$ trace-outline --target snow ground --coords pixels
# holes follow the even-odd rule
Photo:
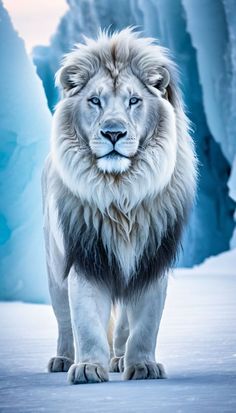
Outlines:
[[[0,303],[1,318],[0,323],[1,338],[0,343],[0,413],[56,412],[91,412],[154,413],[236,412],[236,266],[229,271],[219,273],[218,264],[230,259],[227,253],[222,257],[206,263],[203,268],[209,267],[209,273],[202,271],[203,266],[193,270],[177,270],[170,279],[168,297],[158,342],[158,360],[164,363],[169,377],[167,380],[131,381],[127,382],[121,381],[121,374],[111,373],[109,383],[68,386],[65,373],[48,374],[44,371],[48,360],[55,353],[56,335],[56,323],[50,306],[18,303]],[[235,262],[231,255],[231,264]]]

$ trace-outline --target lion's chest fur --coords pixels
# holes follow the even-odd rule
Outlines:
[[[182,218],[174,223],[168,220],[167,215],[163,213],[163,208],[159,210],[157,200],[141,203],[133,209],[124,211],[115,203],[103,212],[95,205],[81,201],[66,190],[61,192],[57,198],[57,204],[59,223],[63,233],[66,265],[65,274],[66,277],[73,265],[76,271],[92,281],[104,285],[115,299],[127,297],[133,291],[139,291],[146,287],[153,280],[161,276],[170,265],[175,257],[182,226]]]
[[[144,211],[143,207],[140,206],[134,210],[123,212],[118,206],[113,204],[105,214],[98,212],[92,213],[91,221],[94,228],[96,228],[96,235],[101,241],[107,254],[108,260],[110,263],[115,260],[126,282],[128,282],[129,278],[133,275],[137,267],[146,245],[150,231],[150,214]],[[94,215],[96,216],[95,221],[98,215],[99,226],[94,220]]]
[[[97,272],[99,267],[103,267],[105,262],[111,267],[115,264],[116,267],[124,281],[128,283],[130,277],[134,274],[149,238],[150,234],[154,228],[150,228],[151,220],[151,214],[141,206],[133,210],[124,212],[115,204],[110,205],[109,209],[102,211],[95,206],[87,203],[82,204],[78,203],[77,207],[74,206],[61,214],[59,206],[59,215],[62,225],[65,244],[72,246],[77,245],[74,258],[78,260],[80,255],[84,261],[93,261]]]

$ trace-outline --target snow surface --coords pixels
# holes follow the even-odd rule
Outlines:
[[[236,9],[234,0],[202,0],[198,1],[192,0],[121,0],[114,2],[107,0],[68,0],[69,9],[62,19],[51,41],[50,47],[37,46],[34,51],[34,61],[37,67],[37,71],[43,82],[49,106],[52,110],[58,99],[59,95],[53,84],[54,75],[64,54],[73,48],[74,44],[82,40],[82,34],[89,36],[96,36],[98,27],[106,28],[111,25],[113,29],[120,29],[128,25],[136,25],[146,35],[158,38],[162,44],[170,49],[181,70],[181,81],[188,112],[192,122],[199,161],[199,181],[197,202],[191,217],[183,242],[183,252],[180,256],[179,266],[190,266],[200,263],[207,257],[228,250],[234,227],[233,214],[235,206],[229,195],[236,201],[236,172],[232,172],[228,188],[227,184],[236,152],[236,113],[235,109],[236,97]],[[236,245],[236,231],[230,245]]]
[[[141,413],[195,413],[203,412],[235,413],[236,409],[236,299],[236,250],[208,260],[196,269],[176,270],[170,278],[167,301],[161,326],[158,342],[158,360],[164,363],[168,374],[168,380],[131,381],[123,382],[119,373],[110,374],[110,383],[69,386],[66,382],[66,373],[49,374],[44,371],[49,358],[55,354],[56,338],[56,322],[50,306],[15,303],[0,303],[1,318],[0,323],[1,338],[0,343],[0,413],[31,413],[43,412],[58,413],[62,412]]]
[[[34,65],[26,53],[24,43],[15,30],[7,13],[0,0],[0,54],[1,58],[0,73],[0,94],[1,98],[0,117],[0,221],[0,298],[9,300],[15,299],[42,301],[47,299],[47,286],[42,229],[40,176],[43,162],[48,150],[49,142],[51,119],[41,81],[37,75]]]

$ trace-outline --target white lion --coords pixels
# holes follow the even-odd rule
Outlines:
[[[65,57],[63,64],[56,77],[57,83],[63,90],[63,98],[57,106],[54,116],[50,155],[43,171],[44,225],[48,273],[51,298],[58,325],[57,356],[50,360],[48,368],[50,372],[67,371],[69,383],[87,383],[107,381],[109,366],[111,371],[124,371],[123,379],[156,379],[166,377],[163,367],[155,361],[156,340],[165,300],[167,283],[167,272],[175,259],[183,226],[194,198],[196,175],[196,162],[192,140],[189,135],[189,124],[184,112],[179,90],[175,65],[169,58],[167,50],[157,45],[153,39],[143,38],[131,29],[126,29],[112,35],[102,32],[96,41],[87,38]],[[116,321],[113,343],[114,357],[110,360],[111,353],[108,341],[108,329],[112,304],[116,304]]]

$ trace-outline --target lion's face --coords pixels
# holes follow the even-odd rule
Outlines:
[[[71,98],[76,101],[74,108],[78,115],[77,122],[77,126],[79,133],[86,141],[96,162],[98,168],[105,173],[121,173],[125,171],[130,167],[132,160],[145,145],[145,141],[153,135],[157,120],[158,106],[160,98],[158,94],[151,93],[139,80],[136,76],[126,71],[117,79],[112,79],[109,75],[100,72],[90,80],[78,95]]]

